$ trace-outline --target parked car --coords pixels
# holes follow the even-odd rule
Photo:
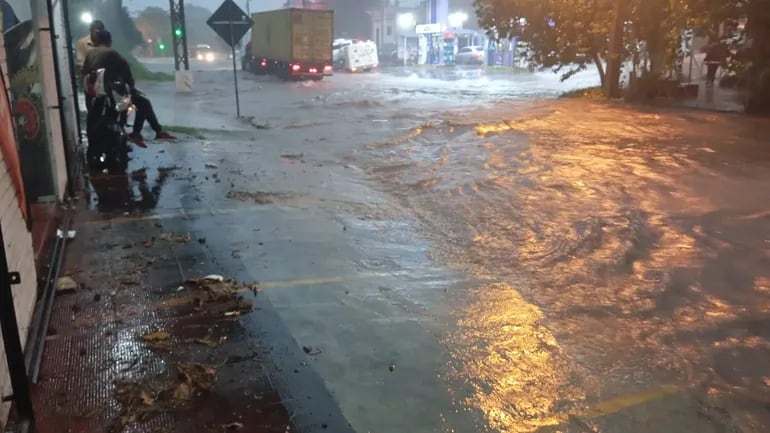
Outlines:
[[[479,46],[469,46],[459,49],[455,57],[455,63],[459,65],[482,65],[484,62],[484,52],[483,47]]]

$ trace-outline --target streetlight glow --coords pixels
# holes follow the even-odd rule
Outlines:
[[[398,15],[397,19],[397,23],[399,27],[405,30],[415,26],[416,23],[414,15],[411,13],[403,13]]]
[[[450,27],[455,28],[462,28],[464,24],[468,19],[467,13],[460,11],[449,15],[448,19]]]
[[[83,23],[91,25],[90,24],[94,21],[93,16],[91,12],[87,11],[85,11],[80,15],[80,19]]]

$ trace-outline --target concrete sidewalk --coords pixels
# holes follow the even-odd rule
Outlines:
[[[721,88],[717,85],[710,87],[706,86],[705,81],[695,83],[699,85],[698,97],[693,99],[688,99],[681,101],[681,105],[685,107],[706,110],[724,112],[744,112],[744,94],[740,90],[725,88]]]
[[[228,431],[259,432],[320,431],[331,425],[344,432],[347,425],[324,406],[330,399],[294,341],[281,335],[280,324],[256,283],[229,281],[239,271],[227,264],[227,257],[213,257],[202,234],[190,234],[189,222],[180,205],[193,183],[187,169],[174,167],[165,150],[158,147],[145,151],[136,150],[130,167],[138,169],[127,175],[91,175],[73,226],[78,234],[69,246],[59,282],[44,351],[39,383],[32,390],[39,432],[212,432]],[[283,371],[298,377],[309,377],[298,387],[319,411],[311,416],[287,389]],[[199,280],[207,275],[225,272],[225,282]],[[282,352],[278,361],[274,351]]]
[[[79,233],[67,255],[62,281],[74,281],[78,287],[57,293],[41,371],[41,379],[34,390],[36,413],[40,432],[173,431],[210,432],[229,428],[247,431],[285,432],[292,428],[289,416],[262,369],[262,355],[257,349],[258,343],[239,335],[239,316],[251,313],[256,286],[233,284],[216,284],[204,287],[184,282],[217,270],[203,257],[202,244],[185,233],[170,232],[166,225],[150,219],[114,221],[85,208],[80,210],[74,229]],[[128,178],[121,176],[91,178],[91,192],[118,198],[126,194],[126,187],[142,188],[144,204],[152,201],[152,187],[146,187],[143,173]]]

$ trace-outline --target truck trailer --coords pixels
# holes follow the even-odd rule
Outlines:
[[[332,10],[291,8],[257,13],[251,15],[254,22],[250,51],[246,56],[248,63],[244,68],[256,74],[273,74],[285,80],[313,79],[320,80],[332,70],[333,14]]]

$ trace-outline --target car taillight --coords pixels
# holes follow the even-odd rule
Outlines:
[[[325,65],[324,67],[324,71],[331,71],[333,69],[331,65]]]
[[[310,68],[309,71],[311,73],[317,73],[317,68]]]
[[[296,72],[296,71],[300,71],[301,67],[302,66],[298,64],[294,64],[293,66],[292,64],[292,70]]]
[[[267,63],[265,59],[262,59],[261,63],[261,67],[262,65],[263,67],[267,65]]]

